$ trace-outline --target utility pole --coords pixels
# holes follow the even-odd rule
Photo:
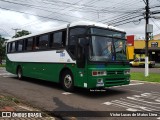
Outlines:
[[[145,76],[147,77],[149,74],[149,70],[148,66],[149,68],[148,63],[148,47],[149,37],[149,33],[147,29],[148,28],[149,20],[149,11],[150,13],[149,8],[149,0],[145,0],[147,1],[144,1],[146,5],[145,8],[146,12],[145,13],[145,18],[146,22],[145,27],[145,40],[146,38],[145,45]]]

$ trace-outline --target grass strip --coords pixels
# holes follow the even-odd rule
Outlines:
[[[145,77],[144,73],[132,72],[131,75],[131,80],[138,80],[142,81],[155,82],[159,82],[160,84],[160,74],[156,73],[149,73],[149,76],[147,77]]]

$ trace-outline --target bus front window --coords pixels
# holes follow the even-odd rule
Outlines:
[[[91,61],[108,61],[114,59],[113,56],[113,49],[112,38],[103,37],[99,36],[92,36],[92,50],[91,55],[90,57]]]
[[[126,48],[125,41],[124,40],[114,39],[114,44],[115,48],[116,58],[117,62],[119,59],[120,61],[123,60],[127,60],[126,53]]]
[[[98,61],[102,62],[115,61],[113,62],[120,61],[127,61],[126,52],[126,46],[125,33],[116,31],[109,30],[105,29],[95,28],[91,28],[91,39],[90,56],[90,60],[93,61]]]

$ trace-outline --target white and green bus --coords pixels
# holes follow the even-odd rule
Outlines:
[[[91,89],[92,88],[104,88],[109,87],[130,84],[130,67],[129,62],[126,57],[126,43],[125,34],[126,34],[123,30],[104,24],[94,22],[80,21],[78,22],[70,23],[70,24],[55,28],[49,31],[44,32],[39,34],[33,34],[9,40],[7,42],[6,53],[7,51],[6,60],[6,70],[11,73],[16,74],[19,79],[22,79],[22,77],[27,77],[50,81],[61,83],[65,91],[71,91],[75,86],[80,87]]]

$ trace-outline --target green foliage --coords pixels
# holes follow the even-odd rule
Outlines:
[[[3,38],[0,34],[0,60],[1,60],[5,58],[5,41],[8,39]]]
[[[11,37],[13,38],[17,38],[20,37],[31,34],[30,32],[26,30],[21,30],[23,31],[18,31],[15,36]]]

